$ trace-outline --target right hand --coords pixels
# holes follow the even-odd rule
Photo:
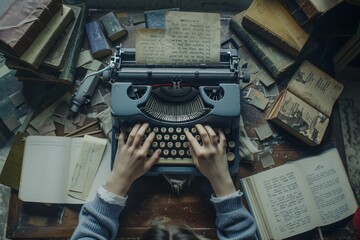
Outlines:
[[[202,146],[189,131],[185,132],[187,138],[189,142],[190,153],[193,159],[195,165],[204,176],[207,177],[211,184],[217,197],[227,196],[228,195],[235,192],[236,190],[231,178],[228,167],[228,162],[227,164],[225,145],[226,147],[226,139],[224,134],[222,130],[219,130],[219,136],[217,136],[214,130],[209,126],[204,126],[197,124],[195,126],[202,140]]]

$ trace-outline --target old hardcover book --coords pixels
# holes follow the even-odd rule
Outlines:
[[[70,84],[73,82],[75,73],[76,66],[79,56],[83,42],[85,29],[85,26],[88,14],[88,9],[86,3],[82,3],[77,6],[81,7],[81,11],[76,24],[74,31],[74,33],[71,38],[70,43],[68,47],[68,53],[67,53],[65,62],[63,68],[57,78],[62,81]]]
[[[41,66],[47,67],[56,70],[61,70],[63,67],[68,51],[68,47],[70,44],[70,39],[74,37],[72,36],[75,34],[74,30],[76,25],[78,21],[81,10],[81,7],[73,5],[68,5],[74,12],[74,17],[71,21],[67,26],[63,32],[59,37],[53,47],[51,48],[41,64]]]
[[[278,79],[282,77],[293,66],[296,61],[296,59],[292,56],[272,45],[272,44],[261,37],[246,29],[242,25],[242,21],[245,11],[239,13],[232,17],[230,21],[230,26],[234,32],[254,54],[264,66],[273,76],[274,78]]]
[[[91,21],[93,22],[86,23],[85,26],[86,31],[88,40],[90,45],[91,51],[92,54],[95,59],[98,59],[109,56],[112,52],[111,47],[108,42],[104,34],[102,24],[98,21]]]
[[[62,9],[58,10],[58,12],[53,16],[49,22],[41,31],[34,41],[26,51],[21,55],[20,60],[22,63],[27,65],[35,69],[39,67],[41,63],[50,49],[55,43],[58,38],[62,33],[66,27],[74,17],[74,12],[69,6],[63,5]]]
[[[107,36],[112,42],[117,40],[127,35],[129,33],[128,32],[123,24],[122,24],[114,13],[115,12],[110,12],[100,17],[100,21],[103,26]]]
[[[240,180],[240,182],[251,211],[257,223],[260,239],[284,239],[313,229],[317,227],[325,226],[339,221],[354,214],[358,206],[349,182],[348,177],[338,152],[335,147],[317,155],[301,159],[251,176]]]
[[[273,45],[283,50],[294,57],[298,56],[304,47],[310,36],[293,18],[281,3],[277,0],[254,0],[246,12],[242,21],[243,26],[247,29],[270,41]]]
[[[8,53],[17,57],[20,57],[29,47],[35,40],[37,36],[48,23],[53,15],[57,13],[62,6],[62,0],[16,0],[12,2],[6,1],[1,4],[8,3],[12,3],[10,5],[0,18],[0,47],[1,51]]]
[[[286,90],[282,93],[273,106],[267,117],[267,119],[277,124],[284,129],[309,145],[314,146],[320,144],[327,128],[334,103],[338,98],[345,86],[309,62],[305,60],[297,70],[290,80]]]

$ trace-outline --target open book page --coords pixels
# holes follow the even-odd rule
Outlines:
[[[304,61],[295,73],[290,81],[287,89],[300,98],[324,114],[330,117],[332,110],[333,106],[336,100],[337,100],[343,89],[343,85],[315,66],[308,61]]]
[[[294,164],[305,174],[301,174],[308,185],[309,196],[312,196],[312,200],[318,215],[317,217],[319,226],[331,224],[341,220],[353,214],[357,208],[357,203],[349,183],[348,178],[339,154],[336,148],[333,148],[320,155],[294,162]]]
[[[181,12],[179,11],[169,11],[166,17],[166,29],[140,29],[136,31],[136,63],[169,64],[219,64],[220,60],[220,15],[213,13]]]
[[[276,116],[270,116],[280,121],[285,125],[289,127],[288,131],[289,130],[293,133],[302,135],[306,142],[316,143],[312,145],[315,145],[319,144],[323,138],[325,132],[329,122],[329,118],[325,115],[313,108],[296,96],[288,91],[284,91],[281,101],[276,104],[279,104],[278,109]]]
[[[57,203],[65,203],[67,184],[68,173],[71,144],[71,138],[64,137],[40,136],[28,136],[26,139],[20,185],[19,194],[19,198],[24,201],[34,202]]]
[[[262,211],[268,225],[271,230],[270,237],[276,239],[282,239],[310,230],[316,227],[314,212],[308,203],[310,197],[303,191],[304,187],[304,184],[296,167],[291,164],[287,164],[264,172],[257,174],[252,177],[258,198],[263,208]]]

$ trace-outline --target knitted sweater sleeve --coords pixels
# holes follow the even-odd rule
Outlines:
[[[256,234],[257,226],[251,214],[247,210],[242,203],[242,197],[243,193],[239,191],[228,196],[221,198],[211,197],[211,201],[214,205],[216,210],[216,219],[217,233],[219,240],[229,240],[234,239],[238,240],[243,239],[257,239]]]
[[[89,239],[108,240],[115,239],[118,231],[119,225],[119,217],[125,205],[127,197],[123,198],[112,194],[108,192],[101,187],[93,200],[84,204],[81,210],[79,217],[79,222],[77,227],[70,240],[85,239]]]

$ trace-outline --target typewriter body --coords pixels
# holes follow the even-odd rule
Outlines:
[[[104,74],[112,82],[111,97],[111,112],[113,120],[112,139],[112,166],[117,148],[117,135],[122,128],[129,132],[133,124],[147,122],[151,125],[147,132],[154,131],[156,135],[149,152],[149,156],[158,148],[162,149],[160,160],[146,175],[172,174],[181,175],[201,175],[193,164],[188,148],[188,143],[183,131],[188,130],[201,142],[201,138],[196,132],[195,124],[199,123],[213,127],[223,129],[227,140],[227,157],[231,174],[237,174],[239,165],[239,151],[238,147],[239,135],[240,99],[239,79],[243,77],[239,67],[239,61],[236,49],[221,50],[221,57],[219,65],[199,65],[195,66],[177,65],[155,65],[149,64],[145,65],[135,64],[135,49],[117,47],[116,51],[112,57],[112,68]]]

